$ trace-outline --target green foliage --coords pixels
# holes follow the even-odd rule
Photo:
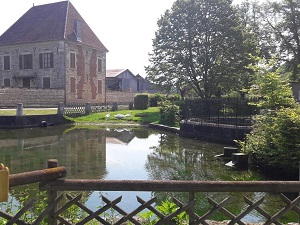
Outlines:
[[[299,150],[300,144],[299,131],[300,133],[300,107],[295,103],[291,93],[291,88],[284,82],[282,80],[277,72],[274,72],[267,69],[259,69],[257,72],[257,77],[255,83],[249,92],[250,96],[258,97],[260,99],[257,105],[262,108],[264,113],[255,117],[255,121],[252,132],[246,136],[246,140],[242,142],[239,142],[244,152],[248,152],[252,158],[253,164],[267,172],[276,171],[276,175],[278,175],[288,179],[293,179],[297,176],[299,168],[300,154]]]
[[[245,69],[245,66],[252,63],[249,53],[256,55],[256,42],[253,42],[252,34],[242,27],[240,23],[239,16],[236,12],[230,1],[216,0],[176,0],[171,9],[166,11],[164,15],[158,20],[158,30],[153,41],[153,51],[150,55],[150,65],[146,67],[147,75],[147,79],[166,88],[169,91],[174,90],[179,91],[182,96],[189,92],[195,92],[200,98],[208,98],[214,95],[218,89],[228,90],[235,89],[241,89],[248,81],[249,73],[249,69]]]
[[[165,97],[161,94],[155,93],[157,94],[149,94],[149,106],[152,107],[157,107],[159,104],[164,98]]]
[[[136,95],[134,98],[134,108],[137,110],[143,110],[148,108],[149,106],[148,101],[149,97],[148,99],[148,94],[138,94],[140,95]]]
[[[179,111],[179,106],[176,105],[171,103],[169,100],[167,100],[162,102],[161,101],[160,108],[160,121],[159,123],[170,126],[176,126],[178,123],[179,115],[178,117]]]
[[[179,205],[178,207],[175,203],[168,200],[165,200],[160,204],[155,207],[157,210],[165,216],[167,216],[179,210]],[[139,218],[140,216],[143,220],[143,224],[146,225],[152,225],[156,223],[160,218],[155,214],[151,211],[147,211],[139,214]],[[180,225],[188,224],[188,216],[186,212],[183,212],[181,213],[172,219],[173,222],[175,222],[175,224],[182,224]]]
[[[253,129],[251,133],[247,135],[245,142],[241,142],[242,150],[249,153],[252,157],[253,163],[260,168],[265,170],[266,172],[277,171],[276,174],[289,179],[297,178],[299,168],[300,154],[299,150],[300,146],[300,139],[299,135],[300,129],[300,110],[299,106],[294,108],[285,108],[279,109],[274,112],[270,112],[263,115],[256,116],[256,120]]]
[[[176,94],[167,95],[161,94],[155,93],[157,94],[149,94],[149,103],[150,107],[155,107],[159,106],[160,102],[167,100],[171,101],[173,103],[178,104],[178,102],[179,102],[181,98],[180,95]]]
[[[257,98],[260,100],[255,104],[259,107],[263,109],[268,109],[273,110],[278,109],[284,107],[294,107],[295,103],[290,85],[282,79],[278,71],[272,71],[272,66],[273,62],[265,67],[255,67],[256,73],[256,77],[254,85],[253,84],[249,91],[249,96],[253,98]]]

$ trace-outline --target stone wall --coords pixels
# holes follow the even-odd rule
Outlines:
[[[234,140],[242,140],[244,139],[246,134],[250,133],[251,129],[252,130],[251,126],[239,126],[224,124],[204,123],[185,121],[181,121],[180,124],[180,131],[179,135],[182,137],[192,138],[206,140],[214,142],[224,143],[231,144],[235,144]]]
[[[26,88],[0,88],[0,106],[5,107],[9,106],[16,107],[18,103],[23,103],[24,107],[37,107],[35,106],[57,107],[60,102],[64,102],[64,91],[61,89],[46,89]]]
[[[134,96],[139,93],[129,92],[125,92],[111,91],[107,91],[106,94],[106,102],[109,103],[117,102],[118,103],[127,103],[134,102]]]

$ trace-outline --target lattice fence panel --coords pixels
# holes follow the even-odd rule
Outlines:
[[[85,114],[85,104],[74,104],[70,105],[66,105],[64,108],[64,113],[65,115],[80,114]]]
[[[4,218],[6,222],[1,224],[17,224],[24,225],[47,224],[47,218],[50,212],[52,217],[56,219],[59,223],[68,225],[75,224],[79,225],[88,224],[120,225],[129,224],[141,225],[150,223],[145,218],[141,217],[141,212],[151,212],[151,224],[168,224],[173,225],[177,224],[210,225],[210,220],[215,213],[220,213],[228,218],[228,225],[232,225],[236,224],[243,225],[247,225],[242,219],[254,210],[264,217],[266,225],[273,224],[280,225],[279,219],[288,212],[292,210],[300,214],[300,196],[291,201],[282,194],[281,197],[286,206],[273,215],[267,212],[261,207],[264,202],[264,197],[253,201],[244,196],[244,200],[247,205],[237,216],[225,208],[231,204],[230,196],[218,202],[207,196],[211,209],[202,215],[197,214],[194,210],[196,203],[194,199],[184,203],[175,198],[171,199],[175,206],[171,211],[167,213],[160,211],[156,204],[157,198],[154,197],[147,201],[137,196],[138,207],[132,211],[128,212],[117,205],[122,201],[122,196],[112,200],[102,196],[102,203],[96,211],[91,210],[82,203],[83,199],[81,194],[74,196],[62,193],[35,218],[30,220],[26,219],[28,214],[33,213],[35,204],[34,200],[27,202],[14,216],[4,211],[0,211],[0,217]],[[179,216],[186,212],[187,217],[184,221],[179,221]]]

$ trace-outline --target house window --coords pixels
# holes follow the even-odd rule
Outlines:
[[[11,79],[8,78],[4,79],[4,87],[10,87],[11,85],[10,84],[10,80]]]
[[[24,78],[22,79],[23,83],[23,87],[31,88],[30,87],[30,78]]]
[[[4,56],[4,70],[10,70],[10,56]]]
[[[71,77],[70,80],[70,92],[72,93],[76,93],[76,81],[74,77]]]
[[[75,69],[76,69],[76,65],[75,61],[76,57],[75,58],[75,53],[70,53],[70,68]]]
[[[33,55],[31,54],[27,54],[23,55],[19,55],[19,68],[22,69],[32,69],[33,67]]]
[[[39,56],[39,60],[40,68],[53,68],[53,53],[40,53]]]
[[[43,80],[43,88],[50,88],[50,77],[44,77]]]
[[[101,94],[102,94],[102,80],[98,80],[98,93]]]
[[[102,73],[103,69],[103,62],[101,58],[98,58],[98,72],[101,73]]]

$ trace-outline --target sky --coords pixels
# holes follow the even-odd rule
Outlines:
[[[157,21],[166,10],[170,9],[175,0],[70,0],[80,14],[101,41],[109,51],[107,54],[107,69],[128,69],[135,75],[139,74],[144,77],[146,76],[144,67],[149,65],[149,58],[148,53],[152,52],[152,41],[157,30]],[[1,6],[0,21],[0,36],[26,12],[34,5],[41,5],[61,1],[59,0],[10,0],[2,2]]]

